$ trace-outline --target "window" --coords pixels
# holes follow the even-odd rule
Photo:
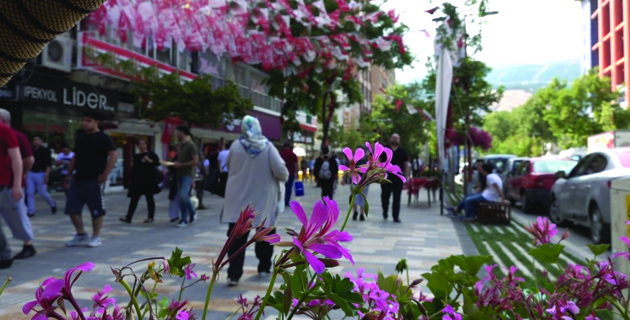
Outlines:
[[[529,172],[530,162],[528,161],[524,161],[519,167],[518,172],[518,176],[524,176],[528,174]]]
[[[593,155],[589,155],[581,160],[573,169],[569,175],[568,177],[571,178],[578,177],[584,174],[584,171],[589,162],[593,159]]]
[[[585,169],[584,172],[585,175],[595,174],[603,171],[606,167],[608,162],[606,158],[602,155],[598,154],[594,154],[592,160]]]
[[[577,162],[573,161],[538,161],[534,163],[534,172],[539,173],[555,173],[561,171],[568,172],[572,170],[576,166]]]

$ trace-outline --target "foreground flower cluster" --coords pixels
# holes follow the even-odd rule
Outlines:
[[[259,320],[265,312],[274,309],[280,320],[291,320],[297,315],[311,319],[335,319],[342,317],[364,320],[429,320],[496,319],[597,320],[614,314],[625,320],[630,320],[630,298],[625,290],[630,288],[627,275],[614,271],[614,259],[628,259],[630,254],[624,251],[606,260],[595,260],[609,249],[607,245],[589,246],[594,255],[593,259],[585,261],[583,265],[575,264],[562,265],[559,260],[564,247],[559,243],[570,236],[565,232],[555,244],[558,229],[546,218],[540,218],[526,229],[535,237],[529,255],[547,271],[552,265],[563,271],[554,282],[546,271],[537,272],[533,263],[536,284],[529,284],[519,276],[519,270],[513,266],[506,269],[490,264],[491,256],[454,256],[441,260],[418,280],[411,280],[406,259],[402,259],[395,269],[398,274],[406,274],[406,279],[398,275],[368,274],[359,267],[357,274],[348,273],[343,277],[331,274],[328,269],[338,266],[340,258],[355,264],[351,253],[343,244],[353,240],[351,234],[335,227],[340,217],[338,203],[327,198],[314,204],[310,220],[301,204],[292,202],[291,207],[302,226],[299,231],[287,229],[288,238],[284,242],[280,235],[272,233],[274,226],[253,226],[257,212],[249,206],[244,209],[221,251],[212,264],[212,275],[198,275],[195,270],[196,264],[179,249],[174,250],[170,258],[154,257],[133,262],[120,268],[111,268],[115,283],[127,292],[128,298],[122,304],[110,295],[113,287],[106,285],[92,296],[92,305],[79,306],[72,289],[82,273],[91,271],[96,266],[89,262],[68,270],[62,278],[47,278],[36,291],[34,300],[23,305],[23,313],[32,315],[32,319],[87,320],[157,319],[164,320],[187,320],[206,319],[213,289],[221,270],[231,261],[226,252],[235,240],[254,230],[254,235],[241,250],[256,242],[265,241],[275,244],[283,250],[276,256],[268,289],[264,296],[249,300],[240,295],[235,301],[233,316],[240,320]],[[385,182],[388,174],[399,174],[401,169],[391,165],[391,151],[376,143],[367,166],[357,168],[355,162],[364,156],[361,151],[344,150],[352,160],[349,167],[344,168],[357,185],[352,195],[359,194],[368,183]],[[204,310],[198,314],[183,297],[186,289],[202,282],[208,284]],[[159,296],[157,288],[164,277],[181,278],[178,300]],[[284,279],[279,290],[274,291],[277,278]],[[485,276],[482,280],[478,276],[485,264]],[[146,263],[140,272],[131,268]],[[621,240],[630,247],[630,240],[622,236]],[[419,289],[422,283],[427,289],[424,293]],[[378,161],[383,153],[385,161]]]

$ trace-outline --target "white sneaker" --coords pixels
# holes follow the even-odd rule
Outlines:
[[[186,221],[182,220],[176,225],[176,226],[180,228],[188,227],[188,223]]]
[[[191,215],[190,222],[188,223],[192,224],[197,221],[197,212],[195,212],[195,213]]]
[[[228,279],[228,287],[234,287],[238,285],[238,280],[234,280]]]
[[[80,245],[84,245],[88,243],[89,239],[89,237],[87,233],[83,235],[81,235],[75,234],[74,238],[65,244],[68,247],[74,247]]]
[[[92,248],[100,246],[102,243],[100,237],[93,237],[87,246]]]

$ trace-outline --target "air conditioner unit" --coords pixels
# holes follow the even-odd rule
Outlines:
[[[73,40],[64,34],[62,34],[47,44],[41,55],[41,65],[48,68],[70,73],[72,69],[72,60]]]

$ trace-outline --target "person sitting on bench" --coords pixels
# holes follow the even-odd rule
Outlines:
[[[464,210],[465,212],[465,216],[460,218],[466,220],[472,220],[476,218],[475,208],[478,203],[487,202],[497,202],[501,201],[501,203],[505,202],[503,192],[503,184],[501,179],[498,174],[493,173],[493,166],[490,164],[483,164],[479,173],[486,177],[486,186],[482,193],[468,196],[455,208],[446,208],[452,214],[448,217],[454,218],[458,217],[458,213]]]

